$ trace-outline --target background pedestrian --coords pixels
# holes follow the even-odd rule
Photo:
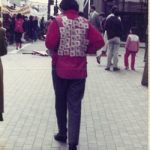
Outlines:
[[[125,69],[129,69],[128,57],[131,55],[131,69],[134,70],[135,70],[135,58],[137,51],[138,53],[139,47],[139,36],[137,34],[137,28],[135,27],[131,27],[129,35],[128,35],[125,48],[126,48],[126,51],[124,57],[124,61]]]
[[[113,71],[117,71],[121,69],[118,68],[118,51],[120,47],[120,39],[122,35],[122,27],[121,20],[117,17],[119,16],[118,11],[116,8],[116,12],[115,10],[114,15],[112,15],[108,18],[106,19],[105,30],[107,31],[108,43],[108,51],[107,64],[107,68],[106,66],[105,70],[109,71],[111,66],[111,62],[113,58]]]
[[[99,14],[96,10],[95,6],[93,4],[90,9],[90,13],[89,18],[90,23],[99,31],[100,31],[100,25]]]
[[[16,48],[17,50],[22,47],[22,40],[21,42],[22,35],[24,31],[23,29],[23,25],[24,21],[21,14],[17,14],[15,22],[15,34]]]
[[[6,29],[2,27],[2,23],[0,20],[0,121],[3,121],[4,104],[4,92],[3,77],[3,67],[1,59],[1,55],[2,56],[7,54],[7,49],[6,34]]]

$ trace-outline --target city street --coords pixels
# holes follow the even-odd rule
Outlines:
[[[88,75],[85,94],[82,105],[82,115],[80,136],[80,140],[78,148],[80,150],[147,150],[148,148],[148,88],[141,85],[141,81],[144,67],[144,48],[141,48],[136,58],[136,63],[135,67],[136,71],[124,70],[123,60],[125,48],[121,47],[119,53],[119,66],[121,70],[117,72],[110,71],[105,71],[106,61],[106,57],[101,58],[101,65],[97,64],[95,56],[88,56]],[[24,44],[22,49],[18,51],[15,49],[15,45],[9,47],[8,55],[2,57],[2,60],[4,69],[5,105],[4,122],[0,122],[0,150],[67,150],[67,144],[60,144],[53,139],[53,135],[57,132],[57,127],[55,113],[54,93],[51,76],[51,58],[37,55],[32,55],[33,50],[45,51],[46,49],[43,41],[36,41],[38,42]]]

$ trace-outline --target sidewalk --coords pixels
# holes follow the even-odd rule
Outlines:
[[[102,58],[102,63],[98,65],[94,56],[88,57],[88,75],[85,94],[83,101],[82,110],[81,132],[80,135],[79,150],[147,150],[148,142],[147,144],[148,122],[147,118],[148,95],[148,91],[146,87],[141,86],[141,82],[144,64],[143,60],[144,54],[144,50],[141,48],[136,58],[136,71],[125,71],[123,68],[123,48],[120,49],[119,65],[121,68],[121,72],[108,72],[104,70],[106,62],[106,58]],[[67,150],[67,145],[62,145],[53,140],[53,136],[57,131],[54,104],[54,94],[51,76],[51,61],[50,57],[43,57],[36,55],[20,54],[24,51],[29,51],[35,48],[41,50],[45,49],[44,44],[45,43],[40,42],[31,44],[15,54],[8,53],[8,55],[2,58],[4,69],[5,93],[5,105],[4,122],[0,122],[0,150]]]

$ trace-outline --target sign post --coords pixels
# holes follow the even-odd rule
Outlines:
[[[50,15],[50,0],[48,0],[47,13],[47,21],[49,19]]]

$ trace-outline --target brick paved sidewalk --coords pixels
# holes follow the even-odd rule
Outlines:
[[[125,71],[123,68],[123,48],[120,52],[121,57],[119,57],[119,64],[121,68],[121,72],[108,72],[104,70],[106,62],[106,58],[102,58],[102,62],[99,66],[96,62],[95,57],[88,57],[88,71],[89,75],[87,79],[85,95],[83,100],[81,129],[79,150],[147,150],[147,135],[148,131],[147,126],[148,122],[147,120],[148,92],[147,88],[141,86],[141,81],[144,63],[143,62],[143,52],[142,48],[136,58],[136,71]],[[0,150],[67,150],[67,145],[61,145],[55,141],[54,142],[53,135],[57,130],[54,106],[54,94],[51,77],[51,67],[50,65],[51,61],[49,57],[43,57],[31,55],[15,54],[9,54],[2,58],[4,69],[5,91],[5,105],[4,122],[0,122]],[[39,47],[44,49],[40,42]]]

